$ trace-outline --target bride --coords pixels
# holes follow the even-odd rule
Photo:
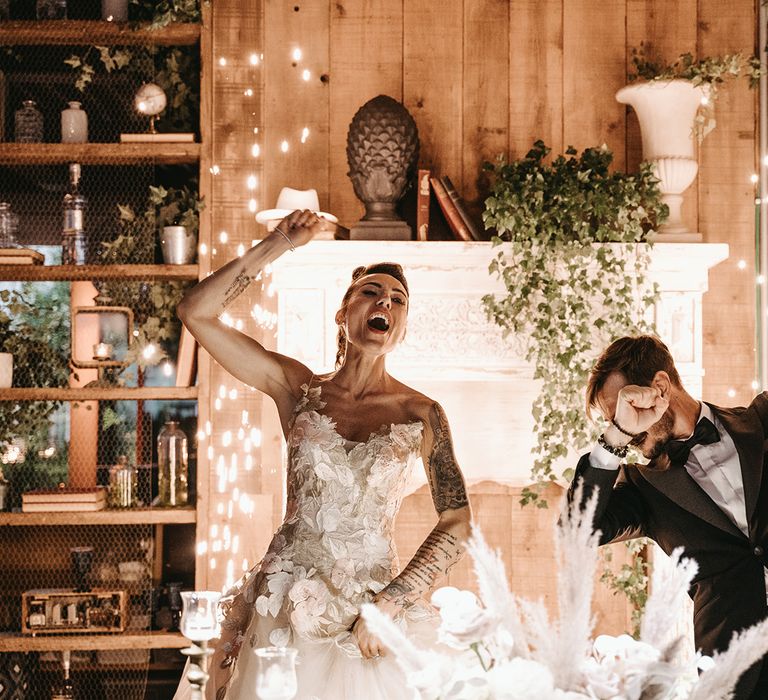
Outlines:
[[[440,405],[387,374],[385,357],[405,338],[410,293],[401,266],[386,262],[355,269],[337,315],[339,345],[336,371],[319,377],[297,360],[267,350],[253,339],[220,322],[218,317],[264,267],[286,251],[307,243],[322,228],[323,220],[308,210],[293,212],[263,241],[191,289],[178,308],[179,317],[202,346],[236,378],[263,391],[275,401],[288,448],[286,515],[262,561],[225,598],[222,634],[211,659],[208,698],[242,700],[254,698],[256,669],[253,649],[266,646],[290,646],[298,649],[298,698],[326,700],[398,700],[408,696],[403,673],[359,615],[360,604],[370,601],[403,625],[411,637],[423,640],[434,634],[434,616],[422,598],[461,556],[470,527],[470,509],[462,476],[454,456],[448,422]],[[436,525],[406,567],[399,572],[393,537],[394,521],[411,467],[422,457],[438,517]],[[183,680],[175,698],[188,698],[190,686]]]

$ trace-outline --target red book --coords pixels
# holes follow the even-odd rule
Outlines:
[[[454,204],[473,240],[482,240],[482,236],[478,227],[471,217],[449,177],[447,175],[441,177],[440,180],[444,187],[448,195]]]
[[[416,231],[416,240],[421,241],[428,241],[430,201],[430,170],[426,169],[419,169],[417,179],[417,208]]]
[[[438,178],[430,177],[430,183],[443,213],[454,235],[458,240],[469,241],[473,241],[471,233],[464,222],[454,203],[449,196],[444,186]]]

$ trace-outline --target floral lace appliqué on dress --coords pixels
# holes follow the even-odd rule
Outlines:
[[[410,473],[419,456],[423,426],[421,422],[384,426],[361,444],[345,440],[337,431],[334,421],[322,413],[321,388],[304,386],[291,423],[288,441],[287,505],[285,519],[273,538],[264,559],[229,593],[222,641],[226,655],[222,668],[235,667],[231,679],[216,680],[215,668],[211,676],[216,685],[216,697],[237,700],[254,697],[256,665],[250,661],[253,648],[263,646],[293,646],[299,649],[299,698],[352,698],[355,691],[368,698],[408,697],[402,679],[392,659],[364,660],[349,629],[359,612],[359,607],[386,586],[398,572],[399,566],[393,540],[394,521]],[[424,609],[409,611],[403,624],[417,624],[425,619]]]

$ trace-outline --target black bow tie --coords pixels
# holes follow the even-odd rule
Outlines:
[[[691,449],[696,445],[703,444],[703,445],[715,443],[721,439],[717,429],[713,423],[705,417],[697,422],[693,435],[685,440],[673,440],[667,443],[665,450],[669,457],[673,465],[682,466],[687,462]]]

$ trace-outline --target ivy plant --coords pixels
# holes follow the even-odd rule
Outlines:
[[[167,356],[162,346],[178,332],[179,324],[175,310],[189,286],[188,282],[167,281],[161,282],[128,282],[117,280],[102,280],[94,282],[99,290],[101,302],[132,307],[136,324],[132,347],[124,358],[128,365],[135,363],[141,368],[157,364]],[[176,221],[197,231],[198,213],[204,205],[193,188],[167,188],[150,186],[147,207],[143,213],[138,214],[128,205],[118,205],[120,231],[113,240],[101,242],[100,261],[105,264],[154,264],[158,228]],[[156,349],[154,353],[143,352],[151,345]]]
[[[525,157],[517,161],[485,165],[493,180],[483,215],[485,226],[496,231],[491,241],[497,252],[489,267],[489,273],[502,281],[507,292],[482,298],[488,317],[501,327],[504,336],[519,342],[525,358],[534,365],[534,378],[542,383],[532,408],[537,441],[531,475],[534,485],[524,490],[522,502],[547,507],[538,487],[544,482],[557,479],[554,463],[568,454],[568,448],[583,449],[596,437],[596,427],[587,419],[583,399],[588,372],[598,352],[614,338],[630,333],[649,331],[648,312],[657,298],[657,288],[649,282],[650,246],[656,226],[669,214],[649,164],[643,164],[637,175],[611,171],[612,153],[606,147],[586,149],[580,154],[572,147],[548,163],[549,148],[538,140]]]
[[[740,52],[726,55],[697,59],[690,53],[681,54],[677,60],[669,65],[646,56],[645,47],[641,42],[641,47],[632,49],[632,61],[633,69],[628,76],[630,83],[639,79],[649,81],[664,81],[677,79],[690,81],[694,86],[705,86],[707,98],[702,104],[695,118],[694,125],[694,132],[700,142],[716,125],[714,108],[719,92],[719,87],[728,79],[743,76],[747,79],[750,89],[756,89],[765,70],[757,56],[747,56]]]
[[[13,354],[13,385],[19,387],[67,387],[69,377],[69,298],[65,284],[35,285],[28,283],[17,289],[0,289],[0,351]],[[46,435],[49,417],[62,402],[56,401],[0,401],[0,446],[9,443],[14,437],[21,436],[33,441]],[[39,446],[31,443],[30,448]]]
[[[612,556],[612,550],[608,547],[600,548],[603,568],[600,580],[604,583],[617,595],[624,595],[630,604],[632,609],[631,617],[632,633],[635,638],[639,638],[640,632],[640,626],[649,593],[648,586],[651,566],[647,554],[647,549],[650,545],[650,540],[643,538],[637,538],[625,542],[629,559],[616,572],[611,568]]]

